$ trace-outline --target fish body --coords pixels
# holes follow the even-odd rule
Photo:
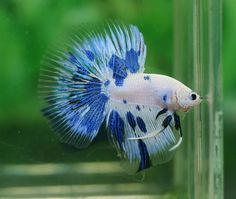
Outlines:
[[[123,159],[123,165],[129,173],[135,173],[143,170],[155,165],[168,161],[173,155],[182,142],[182,132],[180,118],[177,113],[181,111],[186,112],[194,106],[198,105],[201,101],[201,97],[196,93],[182,83],[172,77],[156,74],[148,74],[144,73],[144,69],[146,54],[146,46],[142,35],[136,26],[132,25],[128,26],[116,25],[107,27],[109,28],[102,33],[94,33],[84,37],[83,36],[72,44],[70,50],[64,50],[56,54],[49,57],[42,68],[40,83],[40,91],[44,104],[43,113],[62,142],[70,144],[78,148],[84,148],[88,146],[96,136],[102,124],[105,120],[108,133],[121,158]]]
[[[184,91],[191,93],[191,89],[186,86],[182,83],[175,79],[168,76],[156,74],[149,74],[141,73],[133,75],[126,78],[122,87],[117,87],[114,82],[108,87],[108,92],[111,100],[114,100],[121,103],[125,101],[130,104],[135,104],[144,105],[161,108],[165,108],[169,110],[174,112],[179,110],[183,110],[187,111],[191,106],[189,103],[183,104],[178,102],[182,100],[180,91],[186,90]]]

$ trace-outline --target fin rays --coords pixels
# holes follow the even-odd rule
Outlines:
[[[124,138],[125,138],[122,142],[123,149],[121,150],[118,148],[119,153],[123,154],[122,156],[124,160],[123,165],[128,173],[135,173],[143,170],[153,165],[159,164],[168,161],[172,157],[175,151],[174,150],[180,145],[180,141],[182,138],[177,141],[178,134],[173,133],[175,128],[173,124],[174,120],[170,120],[169,114],[172,118],[172,113],[166,110],[165,113],[159,115],[157,120],[155,113],[162,110],[156,107],[152,107],[144,106],[137,111],[136,105],[126,104],[118,104],[115,102],[110,101],[107,107],[113,107],[117,106],[116,110],[120,117],[124,122]],[[113,144],[119,141],[113,136]],[[111,115],[108,114],[108,119]],[[150,112],[149,110],[153,110]]]

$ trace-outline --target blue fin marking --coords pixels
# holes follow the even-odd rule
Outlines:
[[[47,107],[43,109],[43,113],[50,121],[53,128],[58,134],[62,141],[69,143],[77,147],[86,147],[92,140],[96,135],[100,126],[104,119],[104,112],[106,103],[109,99],[106,95],[102,93],[101,88],[102,83],[96,77],[87,76],[86,79],[81,78],[76,71],[75,74],[71,77],[73,81],[65,79],[66,81],[59,77],[58,85],[56,86],[54,91],[48,95],[47,99],[48,105]],[[56,100],[54,97],[55,94],[61,94]],[[69,81],[74,82],[72,85]],[[80,91],[83,89],[83,92]],[[61,91],[65,91],[62,93]]]
[[[120,150],[121,149],[123,149],[122,144],[124,137],[124,122],[117,111],[112,110],[111,114],[110,112],[109,121],[109,127],[111,130],[113,134],[118,142]]]
[[[141,110],[139,105],[137,105],[136,108],[139,112]]]
[[[175,125],[176,130],[177,130],[181,129],[180,118],[176,113],[174,113],[174,117]]]
[[[137,54],[139,57],[141,53],[140,54],[140,50],[139,51],[138,49]]]
[[[172,115],[168,115],[164,120],[162,123],[162,126],[165,128],[169,125],[172,119]]]
[[[131,73],[135,73],[139,70],[138,57],[138,53],[133,49],[130,50],[126,52],[126,56],[125,61],[126,65],[130,71]]]
[[[68,58],[71,63],[78,64],[79,63],[76,57],[73,53],[69,52],[67,53],[69,53],[69,57]]]
[[[110,80],[106,80],[104,83],[105,88],[106,87],[110,84]]]
[[[145,123],[141,117],[137,117],[137,119],[136,117],[137,123],[139,127],[142,132],[146,133],[147,131]]]
[[[90,61],[94,61],[95,60],[95,56],[93,52],[89,50],[85,50],[86,55],[87,57]]]
[[[135,119],[132,113],[131,112],[127,112],[126,116],[129,124],[134,131],[135,131],[136,123]]]
[[[78,74],[81,74],[82,72],[82,75],[87,75],[90,73],[84,68],[86,67],[83,67],[79,61],[73,53],[69,52],[68,53],[69,55],[67,59],[73,64],[75,64],[78,70]],[[66,67],[65,65],[64,67]]]
[[[151,167],[152,163],[151,165],[151,162],[147,148],[146,144],[141,140],[138,140],[138,145],[140,153],[141,159],[138,170],[136,171],[138,172],[144,169]]]
[[[122,86],[123,84],[124,79],[127,77],[127,73],[125,65],[125,61],[117,56],[113,54],[109,61],[109,66],[113,71],[113,77],[115,80],[115,81],[116,86]]]
[[[109,98],[105,95],[103,94],[101,94],[96,97],[97,99],[92,102],[90,106],[90,111],[89,111],[84,115],[82,120],[81,123],[82,126],[86,126],[87,130],[88,133],[93,131],[98,130],[103,120],[103,114],[105,107],[105,105]]]
[[[123,84],[124,79],[127,77],[127,70],[128,68],[131,73],[135,73],[139,70],[138,57],[138,53],[134,50],[132,49],[128,51],[127,50],[125,60],[113,54],[110,60],[109,61],[109,66],[113,71],[113,77],[115,80],[115,84],[118,86],[122,86]]]

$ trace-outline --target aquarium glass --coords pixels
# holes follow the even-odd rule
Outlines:
[[[221,0],[181,0],[177,1],[155,0],[144,1],[134,0],[92,1],[74,0],[67,1],[15,0],[2,0],[0,4],[0,36],[1,40],[0,49],[1,58],[0,83],[0,198],[25,198],[69,197],[106,198],[126,198],[195,199],[199,198],[222,199],[223,193],[222,91],[221,64],[222,4]],[[86,149],[79,150],[67,145],[60,143],[41,113],[41,104],[38,97],[38,80],[43,57],[55,47],[65,43],[70,36],[76,34],[87,25],[89,29],[100,29],[102,24],[113,21],[136,24],[143,34],[147,46],[146,73],[159,73],[171,76],[181,81],[201,94],[204,98],[202,104],[189,112],[182,120],[184,138],[183,142],[172,161],[156,166],[134,176],[128,175],[120,166],[120,161],[116,151],[109,142],[104,124],[94,142]]]

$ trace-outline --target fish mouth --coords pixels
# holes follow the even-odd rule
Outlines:
[[[199,96],[199,99],[197,105],[201,103],[202,102],[204,98],[201,96]]]

